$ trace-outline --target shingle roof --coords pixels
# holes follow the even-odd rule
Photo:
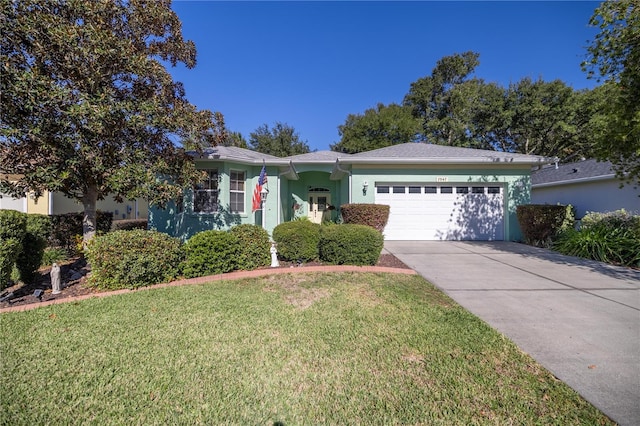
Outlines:
[[[546,167],[532,172],[531,177],[532,181],[532,185],[540,185],[554,183],[568,183],[580,180],[585,180],[597,178],[614,178],[614,173],[610,162],[600,162],[594,159],[590,159],[574,163],[570,163],[559,165],[557,169],[553,166]]]
[[[319,151],[302,154],[286,157],[285,158],[294,162],[326,162],[324,161],[334,162],[338,158],[343,158],[351,156],[348,154],[332,151],[326,151]]]
[[[519,154],[477,149],[454,147],[422,143],[405,143],[356,154],[351,157],[355,159],[436,159],[467,160],[506,161],[530,162],[535,163],[543,162],[545,158],[541,156]]]
[[[247,162],[261,162],[264,160],[268,161],[273,160],[283,160],[280,158],[275,156],[237,147],[229,147],[220,145],[215,147],[207,148],[204,151],[203,157],[211,159],[218,157],[223,160],[229,159]]]

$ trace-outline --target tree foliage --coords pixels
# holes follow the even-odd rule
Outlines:
[[[302,141],[299,135],[292,126],[277,121],[272,129],[266,124],[264,124],[251,133],[249,143],[251,149],[263,153],[279,157],[283,157],[300,154],[309,153],[310,149],[306,141]]]
[[[249,148],[246,140],[243,135],[239,132],[229,132],[222,142],[221,145],[225,146],[236,147],[247,149]]]
[[[145,197],[152,203],[162,203],[178,195],[183,185],[195,181],[199,176],[185,150],[173,141],[187,139],[196,147],[203,144],[216,145],[225,131],[221,114],[198,110],[187,101],[182,84],[174,81],[164,66],[181,63],[192,69],[196,62],[196,51],[193,42],[182,39],[180,20],[171,9],[169,0],[124,0],[102,1],[85,0],[15,1],[3,0],[0,17],[1,33],[1,59],[0,190],[19,197],[30,191],[39,197],[45,191],[58,191],[83,203],[85,212],[84,231],[86,241],[95,233],[95,202],[110,194],[117,198]]]
[[[396,104],[386,105],[379,103],[376,108],[367,109],[364,114],[349,114],[344,124],[337,127],[342,140],[329,148],[334,151],[349,153],[356,153],[381,148],[392,145],[416,141],[421,132],[420,121],[413,117],[409,108]]]
[[[581,64],[589,76],[605,82],[610,91],[610,97],[604,105],[598,118],[599,130],[596,141],[595,152],[598,158],[611,161],[619,177],[624,181],[640,184],[640,6],[636,0],[604,1],[595,11],[590,21],[591,26],[597,26],[600,30],[588,48],[587,60]]]

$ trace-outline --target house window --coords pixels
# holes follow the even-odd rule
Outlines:
[[[409,193],[412,194],[420,194],[421,192],[421,187],[419,186],[409,186],[408,189]]]
[[[469,188],[467,187],[456,187],[456,193],[459,194],[465,194],[469,193]]]
[[[442,194],[452,194],[453,190],[453,188],[449,186],[442,186],[440,192]]]
[[[490,187],[488,187],[488,193],[491,194],[500,194],[500,187],[496,187],[492,186]]]
[[[230,170],[230,211],[233,213],[245,213],[245,171],[238,171]]]
[[[217,170],[207,170],[207,176],[205,180],[194,187],[194,201],[193,210],[197,213],[213,213],[218,211],[218,174]]]
[[[376,189],[377,193],[381,193],[388,194],[389,192],[389,186],[377,186]]]
[[[433,186],[427,186],[423,189],[425,189],[425,194],[436,194],[437,192],[437,187]]]
[[[402,194],[406,193],[406,188],[403,186],[393,186],[393,193],[396,194]]]
[[[484,194],[485,190],[484,192],[485,188],[483,187],[472,187],[472,193],[475,194]]]

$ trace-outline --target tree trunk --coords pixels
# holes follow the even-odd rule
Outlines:
[[[97,220],[96,207],[98,195],[97,187],[94,185],[90,185],[84,195],[82,199],[84,211],[83,224],[83,247],[86,247],[89,241],[95,236],[97,227]]]

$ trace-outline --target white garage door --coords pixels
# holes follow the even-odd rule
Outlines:
[[[480,184],[376,184],[375,203],[390,205],[390,214],[388,223],[384,231],[385,239],[390,240],[504,240],[504,216],[503,187],[498,185]]]

